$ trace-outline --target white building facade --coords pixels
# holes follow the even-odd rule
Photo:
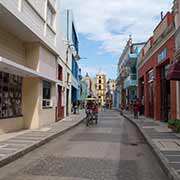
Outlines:
[[[60,2],[55,0],[0,0],[0,81],[0,133],[8,132],[27,128],[29,129],[40,128],[53,123],[58,120],[58,111],[59,103],[63,108],[62,118],[65,116],[70,108],[69,102],[71,101],[69,93],[70,89],[69,83],[71,74],[71,64],[66,61],[66,48],[63,42],[60,23]],[[58,88],[59,85],[62,88]]]

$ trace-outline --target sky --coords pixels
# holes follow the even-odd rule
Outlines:
[[[82,70],[82,74],[84,75],[87,73],[91,76],[95,76],[99,71],[103,71],[107,76],[107,78],[116,79],[117,75],[117,66],[119,59],[124,47],[125,46],[130,35],[132,34],[133,42],[146,42],[152,34],[153,30],[160,21],[160,14],[162,10],[165,16],[167,11],[171,11],[173,0],[137,0],[139,1],[131,0],[61,0],[62,9],[72,9],[74,16],[78,34],[79,38],[80,50],[80,57],[86,57],[80,60],[79,64]]]

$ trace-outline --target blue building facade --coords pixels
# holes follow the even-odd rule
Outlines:
[[[78,64],[79,56],[79,47],[78,34],[77,34],[75,22],[72,10],[67,9],[67,10],[63,12],[62,18],[62,22],[65,24],[66,22],[66,26],[63,27],[63,32],[66,38],[68,48],[67,52],[68,60],[71,61],[71,102],[73,103],[80,99],[80,83],[81,71]]]
[[[137,44],[132,44],[130,47],[130,52],[127,57],[124,64],[127,69],[128,67],[128,72],[126,77],[124,81],[124,87],[123,87],[125,92],[126,98],[126,104],[127,108],[130,104],[130,102],[134,100],[137,96],[137,87],[138,83],[137,79],[137,59],[139,54],[141,50],[144,45],[144,43],[135,43]]]

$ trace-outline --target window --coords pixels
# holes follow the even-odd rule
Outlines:
[[[44,109],[46,107],[51,107],[52,106],[51,97],[51,83],[47,81],[43,81],[43,105]]]
[[[58,80],[62,81],[63,74],[63,70],[62,66],[58,65]]]
[[[74,24],[72,24],[72,40],[77,52],[78,52],[78,40],[75,29]]]
[[[99,84],[101,84],[101,80],[99,80]]]
[[[48,2],[47,9],[47,20],[48,26],[49,24],[52,28],[54,25],[54,19],[55,13],[54,13],[52,8],[50,4]]]
[[[101,85],[99,85],[99,90],[101,90]]]
[[[0,118],[4,118],[20,116],[22,115],[22,106],[21,108],[22,100],[22,78],[19,76],[14,75],[2,72],[0,72]]]
[[[67,72],[67,84],[69,84],[70,76],[69,72],[68,74]]]

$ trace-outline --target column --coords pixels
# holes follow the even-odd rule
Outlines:
[[[159,68],[154,68],[154,78],[155,76],[154,83],[154,116],[155,120],[161,120],[161,98],[160,94],[161,90],[160,75]]]

